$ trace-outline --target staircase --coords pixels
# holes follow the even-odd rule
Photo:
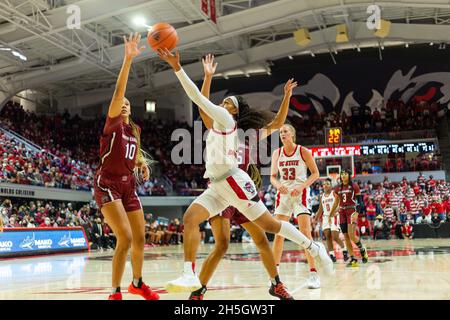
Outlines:
[[[25,145],[26,148],[33,151],[33,152],[38,153],[42,151],[42,148],[36,144],[29,140],[25,138],[19,134],[15,132],[0,126],[0,132],[4,133],[7,138],[11,140],[15,140],[15,141]]]
[[[447,113],[441,120],[438,125],[437,130],[439,146],[440,151],[442,158],[443,163],[446,174],[446,181],[450,181],[450,172],[449,174],[450,166],[450,134],[449,130],[450,126],[450,113]]]

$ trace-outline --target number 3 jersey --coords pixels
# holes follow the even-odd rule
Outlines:
[[[114,118],[107,117],[103,132],[100,141],[100,163],[98,171],[105,174],[112,175],[123,176],[132,174],[135,166],[137,151],[137,140],[133,133],[131,125],[125,124],[121,115]]]

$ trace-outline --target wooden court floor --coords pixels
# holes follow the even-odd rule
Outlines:
[[[370,257],[370,262],[355,268],[347,268],[341,258],[335,265],[335,273],[332,277],[321,274],[322,288],[313,290],[305,288],[305,282],[308,271],[304,255],[293,243],[286,243],[280,272],[281,278],[295,298],[300,300],[333,299],[353,300],[360,299],[450,299],[450,239],[427,239],[425,240],[388,240],[366,241]],[[15,299],[37,299],[80,300],[106,299],[110,290],[111,265],[112,251],[94,251],[85,253],[56,255],[4,260],[0,260],[0,300]],[[268,294],[268,277],[263,267],[255,246],[251,243],[230,244],[229,251],[219,266],[204,299],[241,299],[264,300],[274,299]],[[145,252],[144,281],[159,293],[162,299],[187,299],[188,295],[183,293],[171,294],[164,290],[165,282],[179,276],[183,262],[182,245],[165,247],[147,248]],[[133,300],[142,298],[128,294],[126,290],[131,280],[131,265],[128,261],[122,284],[124,299]],[[202,245],[199,251],[198,269],[213,245]]]

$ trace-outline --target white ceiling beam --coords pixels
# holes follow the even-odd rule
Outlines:
[[[124,0],[97,0],[93,1],[89,0],[85,0],[74,3],[80,7],[81,17],[81,25],[93,22],[95,22],[132,11],[136,11],[147,7],[164,3],[166,0],[127,0],[126,5],[124,5]],[[63,6],[46,12],[48,20],[52,27],[52,30],[47,33],[50,34],[57,33],[68,30],[67,25],[67,20],[69,16],[67,12],[68,6]],[[20,29],[16,31],[2,36],[3,40],[13,45],[20,43],[37,39],[38,37]]]

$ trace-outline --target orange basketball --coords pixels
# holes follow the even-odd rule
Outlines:
[[[177,44],[179,39],[176,31],[174,27],[167,23],[157,23],[150,28],[147,36],[147,40],[151,48],[155,51],[160,48],[166,48],[171,51],[175,48]]]

